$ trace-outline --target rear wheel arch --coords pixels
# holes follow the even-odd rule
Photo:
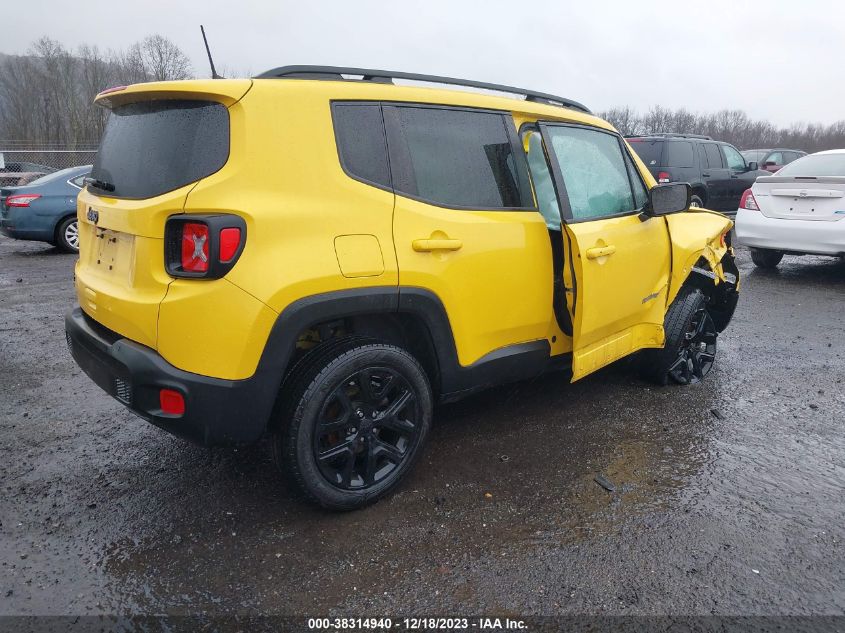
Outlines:
[[[54,239],[58,239],[58,231],[60,227],[64,222],[70,218],[76,218],[77,214],[75,210],[73,211],[69,211],[61,215],[56,221],[53,226],[53,231]]]
[[[53,238],[50,243],[55,245],[61,249],[68,252],[78,252],[78,248],[73,248],[63,234],[65,226],[70,222],[77,221],[77,215],[75,211],[73,212],[69,212],[61,216],[56,222],[53,229]],[[78,231],[77,233],[77,241],[78,239]]]
[[[444,384],[441,367],[458,362],[450,324],[443,305],[433,294],[423,290],[411,289],[403,299],[405,293],[396,287],[370,288],[338,291],[307,297],[296,301],[282,311],[272,328],[256,372],[275,382],[276,389],[309,349],[331,340],[354,336],[377,340],[403,348],[413,355],[424,368],[435,392],[439,393]]]

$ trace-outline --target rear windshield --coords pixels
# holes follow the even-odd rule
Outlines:
[[[661,165],[661,156],[664,141],[660,140],[628,139],[630,146],[638,155],[648,168],[657,167]]]
[[[813,176],[817,177],[832,176],[836,176],[845,177],[845,153],[838,153],[836,154],[819,154],[804,156],[790,163],[782,168],[777,172],[777,176]]]
[[[220,103],[196,100],[155,100],[133,103],[115,107],[110,114],[91,175],[92,178],[112,185],[115,190],[105,190],[89,185],[93,192],[116,197],[137,199],[153,197],[196,181],[217,171],[227,162],[229,150],[229,122],[227,108]]]

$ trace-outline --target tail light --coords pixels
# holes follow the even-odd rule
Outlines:
[[[29,207],[31,202],[41,197],[41,194],[20,194],[16,195],[12,195],[7,197],[4,204],[8,207]]]
[[[759,211],[759,207],[753,194],[751,189],[746,189],[743,193],[740,200],[739,208],[749,210]]]
[[[659,183],[667,183],[671,181],[671,177],[669,173],[664,171],[662,171],[658,173],[657,179]]]
[[[182,224],[181,247],[181,269],[186,272],[207,273],[209,266],[209,245],[208,241],[209,231],[207,225],[198,223],[187,222]]]
[[[218,279],[228,273],[237,261],[244,248],[246,237],[246,224],[242,218],[236,215],[221,214],[217,215],[180,215],[169,218],[165,228],[165,266],[168,273],[174,277],[205,279]]]

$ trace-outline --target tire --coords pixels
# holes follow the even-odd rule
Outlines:
[[[783,256],[783,252],[772,250],[751,248],[751,257],[754,264],[758,267],[769,269],[775,269],[781,261]]]
[[[704,208],[704,204],[703,200],[701,196],[695,193],[693,193],[690,200],[690,208],[696,207],[699,208]]]
[[[640,371],[644,378],[659,385],[666,385],[670,383],[685,385],[694,384],[702,381],[712,368],[715,361],[718,331],[707,309],[706,297],[697,289],[681,290],[665,316],[664,326],[666,341],[663,349],[653,349],[642,351],[640,359]]]
[[[430,384],[423,369],[413,356],[401,348],[369,339],[352,338],[328,342],[315,348],[299,361],[283,384],[278,428],[273,438],[273,456],[277,467],[291,478],[308,501],[331,510],[347,511],[364,507],[387,495],[413,467],[431,427],[433,400]]]
[[[78,221],[76,216],[70,216],[62,221],[58,226],[56,230],[56,234],[55,243],[58,248],[65,252],[72,253],[79,253],[79,244]]]

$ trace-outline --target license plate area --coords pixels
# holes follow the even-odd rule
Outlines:
[[[95,248],[93,248],[91,265],[96,269],[98,274],[107,277],[117,277],[128,280],[133,258],[134,236],[124,233],[97,227],[95,235]]]

